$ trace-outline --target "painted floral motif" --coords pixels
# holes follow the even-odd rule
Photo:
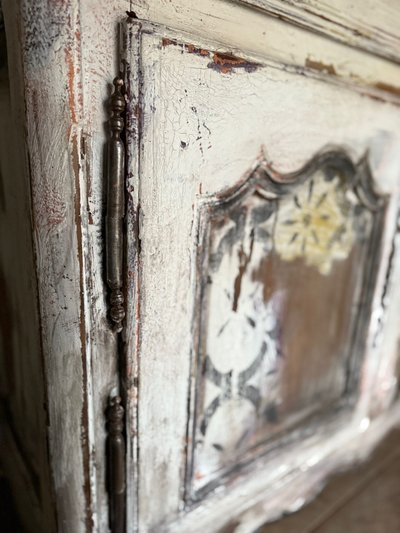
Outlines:
[[[343,260],[347,258],[353,246],[355,235],[352,223],[352,217],[348,216],[349,204],[341,187],[339,176],[329,181],[325,180],[321,174],[316,176],[298,189],[296,193],[290,200],[282,201],[279,209],[275,231],[275,247],[282,259],[289,261],[299,258],[303,258],[307,265],[316,267],[321,274],[328,275],[331,270],[333,262]]]

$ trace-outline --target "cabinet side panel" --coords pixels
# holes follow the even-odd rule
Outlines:
[[[1,31],[0,102],[0,289],[2,303],[1,307],[0,374],[0,396],[2,401],[1,418],[1,441],[0,456],[1,470],[8,478],[22,522],[32,530],[53,532],[55,528],[46,428],[47,417],[37,295],[37,286],[32,239],[30,192],[29,182],[21,152],[24,144],[24,117],[21,92],[17,82],[19,63],[16,47],[13,20],[7,19],[8,65],[5,33]]]
[[[84,273],[87,267],[84,250],[87,242],[85,228],[86,220],[85,205],[82,201],[83,187],[83,138],[81,122],[82,110],[80,35],[80,13],[78,0],[69,0],[61,4],[36,0],[32,2],[20,1],[6,4],[7,18],[13,25],[15,53],[22,66],[15,74],[15,82],[21,94],[20,105],[25,111],[25,143],[20,145],[20,159],[25,151],[31,192],[32,214],[32,230],[39,301],[39,308],[48,412],[48,436],[59,531],[79,533],[93,531],[96,517],[92,513],[93,493],[93,472],[90,448],[92,433],[90,365],[88,361],[88,350],[86,301],[87,283]]]

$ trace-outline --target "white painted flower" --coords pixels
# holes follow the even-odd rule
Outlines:
[[[307,265],[316,267],[321,274],[328,275],[331,270],[333,262],[346,259],[351,251],[355,238],[351,217],[347,217],[339,203],[341,196],[345,202],[345,196],[338,177],[326,182],[321,175],[316,175],[313,179],[298,188],[295,195],[281,201],[274,236],[276,250],[283,260],[289,261],[299,258],[303,258]]]

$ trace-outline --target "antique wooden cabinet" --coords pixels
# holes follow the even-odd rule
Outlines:
[[[100,532],[251,533],[264,523],[300,508],[315,495],[334,472],[365,458],[388,430],[400,422],[398,391],[400,280],[400,10],[389,0],[371,2],[251,0],[149,1],[131,0],[2,0],[1,79],[1,280],[2,288],[1,431],[2,471],[8,478],[27,531]]]

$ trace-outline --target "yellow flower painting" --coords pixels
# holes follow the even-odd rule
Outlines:
[[[286,199],[281,201],[274,234],[275,248],[282,259],[289,261],[302,257],[307,265],[316,267],[321,274],[329,275],[334,261],[346,260],[352,248],[355,238],[351,216],[346,216],[344,205],[346,201],[345,194],[338,176],[328,181],[320,174],[316,174],[313,178],[297,189],[296,194]]]

